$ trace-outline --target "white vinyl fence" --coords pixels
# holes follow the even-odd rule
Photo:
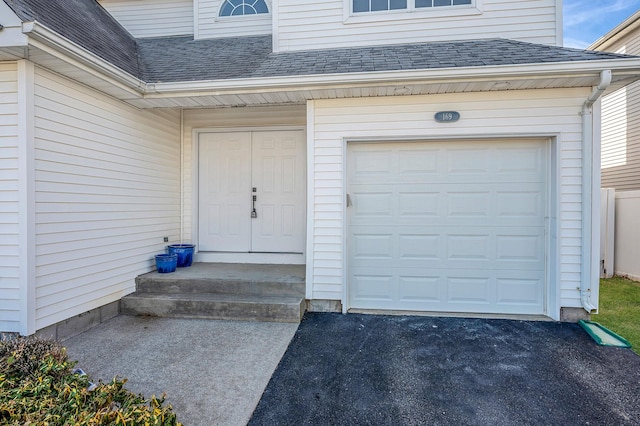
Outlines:
[[[607,229],[602,232],[601,245],[601,251],[604,255],[603,273],[606,269],[606,276],[611,276],[609,264],[613,263],[613,270],[616,275],[624,276],[640,282],[640,191],[623,191],[615,193],[615,214],[611,211],[610,201],[606,208],[606,212],[612,212],[609,216],[602,210],[602,228]],[[601,195],[603,205],[613,198],[608,191],[613,190],[603,189]],[[611,231],[611,225],[615,221],[614,232],[614,242],[608,242]]]
[[[614,236],[615,228],[615,189],[607,188],[609,189],[601,189],[601,205],[600,209],[601,215],[601,220],[600,257],[601,261],[600,266],[600,278],[609,278],[613,276],[614,272],[614,266],[615,240]]]

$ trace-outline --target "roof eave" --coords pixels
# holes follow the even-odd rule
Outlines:
[[[499,80],[515,80],[547,78],[551,76],[562,78],[597,76],[603,69],[635,74],[640,79],[640,58],[636,59],[625,58],[619,59],[532,64],[522,65],[507,65],[409,70],[310,75],[198,81],[157,83],[146,84],[145,98],[165,97],[174,95],[187,96],[197,96],[205,94],[268,92],[288,90],[305,90],[325,87],[351,87],[361,85],[410,83],[414,82],[431,83],[459,81],[472,82]]]
[[[109,62],[75,43],[60,35],[54,31],[36,21],[24,22],[22,25],[22,32],[29,37],[29,45],[33,46],[53,55],[58,56],[62,53],[68,62],[105,80],[126,90],[132,94],[136,94],[140,95],[144,92],[146,84],[143,81],[115,66]]]
[[[627,58],[564,62],[553,62],[518,65],[502,65],[391,71],[343,73],[214,80],[189,81],[185,82],[147,83],[115,66],[109,62],[37,22],[24,22],[21,31],[29,37],[29,45],[36,47],[52,55],[63,57],[65,61],[127,92],[126,100],[164,98],[176,96],[198,96],[222,94],[259,93],[270,93],[290,90],[297,91],[327,88],[340,88],[377,85],[383,86],[396,84],[454,82],[475,82],[499,80],[515,80],[548,78],[552,76],[558,78],[572,78],[598,75],[602,70],[609,69],[615,73],[620,72],[633,74],[635,79],[640,78],[640,58]]]

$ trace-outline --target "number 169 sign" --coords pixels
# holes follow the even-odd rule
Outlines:
[[[454,122],[458,121],[460,117],[460,113],[455,111],[441,111],[436,113],[434,118],[438,122],[445,123],[450,122]]]

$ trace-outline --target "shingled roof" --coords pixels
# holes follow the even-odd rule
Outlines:
[[[4,0],[23,21],[37,21],[114,65],[148,83],[292,76],[404,70],[424,70],[455,67],[473,67],[590,61],[625,58],[630,56],[604,52],[597,52],[535,44],[505,39],[492,39],[423,43],[272,53],[272,36],[253,36],[198,40],[188,36],[135,39],[107,12],[94,0]]]
[[[174,37],[139,39],[138,44],[144,80],[148,82],[168,82],[292,76],[345,73],[489,66],[617,59],[630,56],[535,44],[505,39],[493,39],[389,45],[381,46],[271,53],[271,36],[254,36],[217,39],[195,40],[191,37]]]
[[[121,69],[135,76],[140,76],[136,39],[95,0],[3,0],[10,7],[23,22],[29,22],[36,21]]]

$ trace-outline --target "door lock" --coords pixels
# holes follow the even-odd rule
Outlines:
[[[251,218],[257,218],[257,213],[255,205],[257,200],[257,195],[253,195],[252,198],[252,207]],[[255,193],[255,189],[254,187],[254,191]]]

